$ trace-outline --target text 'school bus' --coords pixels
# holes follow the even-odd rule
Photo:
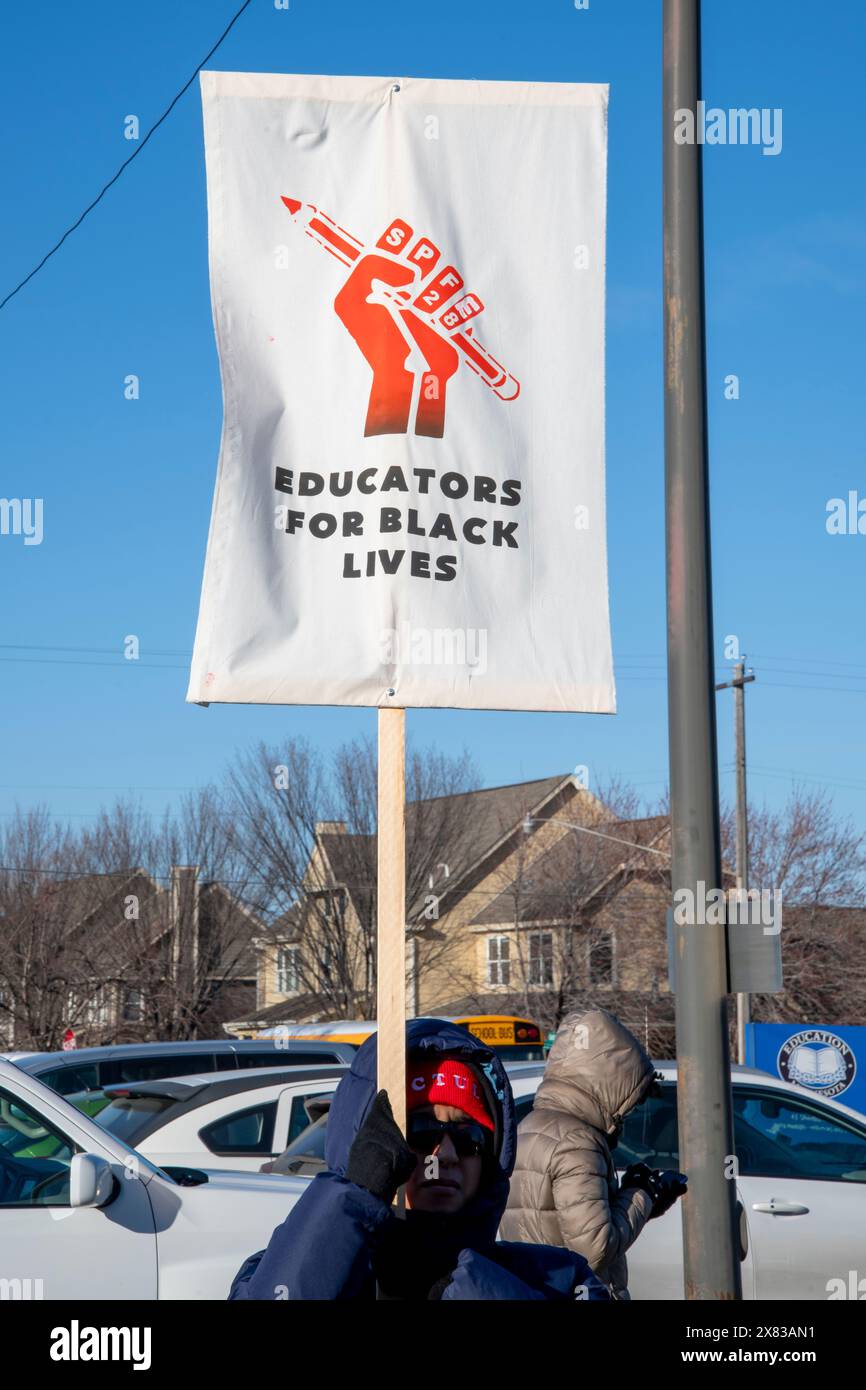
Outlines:
[[[544,1061],[544,1045],[540,1027],[528,1020],[512,1016],[483,1015],[454,1017],[441,1015],[451,1021],[463,1026],[508,1061]],[[358,1047],[378,1028],[375,1020],[333,1020],[318,1023],[302,1024],[287,1023],[256,1032],[253,1036],[259,1038],[278,1037],[287,1041],[315,1040],[322,1042],[349,1044]]]

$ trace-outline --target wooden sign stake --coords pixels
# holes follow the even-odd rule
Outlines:
[[[404,1133],[406,1128],[406,1067],[405,832],[405,710],[401,708],[379,708],[378,715],[377,950],[377,1008],[378,1030],[377,1048],[378,1088],[387,1091],[396,1122]]]

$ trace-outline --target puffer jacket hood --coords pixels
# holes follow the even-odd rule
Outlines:
[[[464,1218],[478,1238],[494,1239],[507,1202],[509,1181],[516,1157],[516,1129],[513,1096],[506,1072],[499,1057],[465,1029],[444,1019],[418,1018],[407,1022],[407,1062],[438,1062],[448,1058],[458,1059],[471,1066],[479,1079],[495,1122],[494,1143],[496,1158],[494,1173],[464,1213]],[[357,1051],[349,1071],[340,1082],[329,1110],[325,1156],[328,1169],[341,1177],[345,1176],[351,1145],[368,1112],[377,1092],[377,1036],[373,1033]]]
[[[604,1009],[594,1008],[569,1015],[560,1024],[534,1104],[536,1110],[555,1110],[575,1117],[609,1136],[615,1133],[626,1115],[644,1098],[653,1078],[653,1062],[631,1033],[611,1014]]]
[[[585,1258],[618,1299],[628,1299],[628,1272],[626,1254],[652,1213],[652,1199],[640,1188],[620,1189],[611,1151],[625,1116],[645,1098],[653,1079],[653,1063],[630,1032],[605,1010],[594,1008],[567,1016],[561,1023],[532,1109],[521,1124],[517,1162],[501,1231],[506,1240],[563,1246]]]

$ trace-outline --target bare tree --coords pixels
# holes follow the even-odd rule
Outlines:
[[[749,874],[751,887],[779,889],[787,903],[824,905],[866,903],[866,834],[856,829],[851,820],[838,818],[830,793],[794,787],[782,811],[774,812],[763,806],[749,808]],[[732,809],[726,809],[722,817],[723,855],[732,865],[735,857],[735,817]]]
[[[58,1046],[69,1021],[68,996],[78,977],[77,961],[67,948],[66,916],[61,880],[74,851],[73,839],[66,828],[56,825],[46,808],[26,812],[17,811],[0,833],[0,1034],[7,1047]]]
[[[0,884],[0,1033],[8,1047],[58,1049],[68,1027],[88,1043],[194,1037],[236,1012],[237,981],[255,978],[252,938],[261,926],[245,903],[245,869],[235,854],[235,840],[216,791],[207,789],[189,798],[157,825],[135,805],[119,803],[99,815],[93,825],[77,832],[55,825],[47,811],[17,814],[2,834]]]
[[[256,905],[298,948],[293,957],[299,992],[309,997],[324,1016],[374,1015],[376,995],[376,758],[373,744],[363,739],[343,746],[328,760],[298,739],[281,748],[262,745],[239,758],[229,773],[229,805],[239,856],[260,877]],[[457,871],[465,854],[470,811],[463,796],[474,781],[467,754],[453,759],[436,751],[410,751],[407,764],[407,911],[410,924],[435,946],[424,958],[429,969],[448,941],[435,941],[434,887],[443,871]]]
[[[108,901],[94,919],[81,948],[94,975],[115,984],[117,999],[111,1027],[114,1036],[184,1040],[218,1031],[220,1021],[238,1012],[240,981],[255,977],[253,938],[262,925],[248,904],[254,892],[245,862],[237,853],[236,839],[219,790],[208,786],[185,798],[157,824],[122,804],[103,814],[84,838],[82,854],[106,884],[127,878],[122,914]]]
[[[114,984],[104,963],[94,964],[94,944],[102,935],[107,912],[116,909],[118,898],[130,876],[99,872],[90,861],[82,836],[54,823],[47,809],[16,814],[3,836],[0,882],[0,1023],[9,1041],[19,1047],[58,1048],[67,1029],[90,1030],[109,1019],[105,1006]]]
[[[838,817],[830,794],[794,786],[783,810],[774,813],[765,806],[749,808],[749,886],[782,893],[781,938],[784,990],[777,995],[753,995],[753,1017],[765,1021],[843,1021],[855,1024],[866,1023],[866,965],[862,945],[866,914],[866,836],[848,819]],[[735,817],[729,809],[722,817],[723,847],[728,863],[734,860]]]

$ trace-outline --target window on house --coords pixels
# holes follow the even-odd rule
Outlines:
[[[331,982],[333,954],[329,941],[322,943],[317,943],[316,976],[319,987],[326,987]]]
[[[553,934],[549,932],[531,934],[529,940],[529,981],[530,985],[545,986],[553,985]]]
[[[129,1022],[138,1022],[142,1020],[143,1014],[143,992],[137,988],[127,988],[124,993],[122,1012],[123,1020]]]
[[[599,941],[591,942],[589,946],[589,975],[590,983],[598,985],[610,985],[613,981],[613,949],[611,940],[607,939]]]
[[[511,980],[510,973],[510,941],[508,937],[500,936],[488,937],[487,944],[487,982],[491,985],[509,985]]]
[[[277,953],[276,980],[277,992],[284,994],[298,993],[299,988],[299,947],[285,947],[279,949]]]
[[[84,1011],[85,1021],[90,1025],[108,1025],[112,1020],[111,1016],[112,1008],[112,990],[107,984],[96,987],[92,995],[85,1005]]]

